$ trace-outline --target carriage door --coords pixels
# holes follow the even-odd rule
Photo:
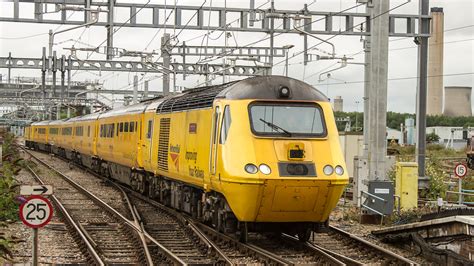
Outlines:
[[[145,169],[151,169],[152,146],[153,126],[153,118],[150,114],[149,116],[145,115],[144,114],[144,119],[142,123],[144,125],[140,128],[142,128],[143,132],[140,132],[141,144],[142,145],[141,150],[141,156],[143,161],[143,165]]]
[[[210,165],[209,169],[210,175],[210,177],[214,177],[216,174],[217,157],[218,139],[219,125],[221,109],[220,106],[216,106],[213,113],[212,120],[211,142],[210,143],[210,159],[209,157]]]

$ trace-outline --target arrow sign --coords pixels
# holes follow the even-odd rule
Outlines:
[[[24,196],[31,195],[51,195],[53,192],[53,187],[50,185],[22,185],[20,188],[20,195],[26,195]]]

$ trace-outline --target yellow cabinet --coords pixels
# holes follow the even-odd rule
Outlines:
[[[396,170],[395,191],[396,195],[400,196],[400,207],[405,210],[415,208],[417,207],[418,193],[418,167],[417,163],[411,162],[398,162],[396,165]]]

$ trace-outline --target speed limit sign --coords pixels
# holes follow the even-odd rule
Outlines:
[[[53,213],[53,209],[51,204],[48,199],[41,196],[36,195],[28,198],[20,207],[20,217],[23,223],[27,226],[33,228],[39,228],[44,226],[49,223],[52,217]]]
[[[460,163],[455,166],[455,174],[458,178],[462,178],[466,176],[467,172],[467,166],[461,163]]]

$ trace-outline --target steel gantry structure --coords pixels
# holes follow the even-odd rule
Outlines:
[[[359,5],[366,5],[367,11],[363,13],[343,12],[310,11],[306,4],[299,10],[279,10],[275,8],[273,0],[269,9],[255,8],[255,0],[249,0],[251,8],[208,7],[196,6],[127,3],[110,0],[106,2],[96,2],[89,0],[13,0],[11,17],[0,17],[0,21],[73,25],[83,25],[90,22],[90,10],[108,10],[107,21],[98,21],[91,26],[107,26],[107,44],[106,49],[107,61],[89,60],[86,66],[78,61],[75,69],[118,69],[129,71],[148,72],[157,71],[163,73],[163,93],[169,92],[169,75],[173,72],[184,74],[208,74],[210,67],[217,69],[216,74],[225,75],[258,75],[270,73],[274,57],[279,56],[280,49],[274,47],[274,39],[275,35],[292,33],[303,34],[303,50],[304,63],[308,63],[308,35],[321,40],[321,44],[327,41],[313,35],[336,35],[364,36],[365,59],[364,122],[369,124],[364,125],[364,145],[368,168],[364,178],[371,180],[384,179],[386,147],[385,135],[386,129],[387,93],[388,37],[414,37],[419,44],[419,65],[418,108],[419,154],[418,161],[420,165],[419,177],[424,179],[424,140],[425,130],[424,126],[426,107],[426,41],[429,36],[429,0],[420,0],[420,13],[411,15],[405,14],[391,14],[388,0],[357,0]],[[183,30],[258,32],[269,34],[270,48],[263,48],[268,54],[268,65],[261,66],[256,72],[243,67],[241,71],[230,70],[228,65],[190,64],[196,68],[188,69],[185,54],[187,50],[186,44],[171,46],[169,33],[162,36],[161,55],[163,62],[157,65],[140,62],[130,62],[110,61],[113,57],[113,35],[115,26],[124,27],[157,28],[169,28]],[[0,67],[14,68],[38,68],[38,62],[44,62],[44,58],[0,58]],[[230,48],[226,50],[215,49],[203,52],[210,56],[239,56],[239,47]],[[57,18],[43,18],[43,12],[46,5],[55,5],[55,9],[62,14]],[[35,5],[33,18],[21,17],[19,11],[23,4]],[[128,9],[129,15],[125,22],[118,21],[114,14],[114,8]],[[78,10],[84,13],[84,20],[68,19],[67,10]],[[217,23],[205,25],[204,17],[213,14],[218,17]],[[182,55],[183,63],[171,63],[171,55]],[[334,27],[333,20],[341,17],[344,25],[340,28]],[[174,15],[170,23],[162,17],[163,12]],[[275,20],[282,20],[281,26],[275,28]],[[187,16],[197,17],[194,21],[182,19]],[[302,21],[301,26],[295,26],[296,21]],[[152,16],[148,19],[144,18],[146,13]],[[238,18],[230,23],[229,18]],[[202,55],[203,50],[195,51]],[[20,64],[19,61],[32,63]],[[404,25],[399,28],[394,25]]]

